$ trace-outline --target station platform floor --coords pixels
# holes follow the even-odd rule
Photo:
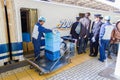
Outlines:
[[[113,80],[109,78],[109,79],[99,75],[108,65],[114,62],[114,60],[112,59],[108,59],[106,64],[106,62],[102,62],[98,61],[98,57],[92,58],[94,57],[89,57],[89,50],[87,50],[87,53],[82,54],[78,55],[76,54],[72,59],[72,63],[69,64],[51,73],[40,76],[37,71],[34,70],[36,69],[30,69],[28,64],[28,66],[21,67],[7,72],[3,73],[0,74],[0,80]]]

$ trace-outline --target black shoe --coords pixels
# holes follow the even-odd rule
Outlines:
[[[104,62],[105,61],[100,59],[100,58],[98,59],[100,62]]]
[[[89,56],[92,56],[90,53]]]
[[[113,58],[109,55],[108,58],[111,59]]]
[[[91,55],[91,57],[98,57],[95,55]]]
[[[77,54],[79,55],[83,53],[81,52],[79,53]]]
[[[93,53],[91,54],[90,52],[89,56],[93,56],[94,54]]]

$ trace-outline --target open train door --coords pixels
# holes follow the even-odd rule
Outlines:
[[[35,25],[38,20],[38,16],[37,9],[22,8],[20,9],[21,17],[21,21],[22,33],[23,47],[23,55],[27,57],[28,56],[32,56],[33,55],[33,51],[34,49],[31,41],[32,37],[32,33],[34,25]]]

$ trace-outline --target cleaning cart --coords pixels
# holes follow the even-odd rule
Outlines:
[[[49,34],[46,34],[45,39],[45,55],[42,57],[41,57],[40,61],[36,61],[37,57],[34,59],[26,59],[26,61],[30,63],[30,69],[31,69],[35,68],[39,73],[39,75],[41,75],[49,73],[54,71],[62,67],[63,66],[67,65],[67,64],[71,63],[71,56],[72,58],[75,54],[75,40],[70,37],[71,36],[66,36],[60,37],[60,34],[59,33],[55,34],[51,33],[47,33]],[[62,39],[62,41],[58,41],[60,40]]]

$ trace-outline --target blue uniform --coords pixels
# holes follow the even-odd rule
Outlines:
[[[34,26],[33,33],[32,33],[32,41],[34,46],[34,54],[35,54],[35,57],[38,57],[37,60],[39,60],[40,59],[40,56],[39,55],[40,55],[40,47],[43,46],[46,43],[42,40],[42,37],[44,37],[44,34],[43,33],[52,32],[50,29],[47,29],[43,27],[40,23],[36,23],[36,25]],[[39,57],[38,56],[39,56]]]
[[[105,54],[105,50],[108,48],[111,36],[111,33],[114,27],[115,26],[112,26],[110,22],[108,22],[104,23],[101,27],[99,36],[100,48],[99,46],[100,50],[100,59],[99,60],[103,62],[104,62],[104,61],[106,58]]]
[[[102,24],[102,22],[100,21],[96,22],[98,21],[94,22],[93,21],[92,27],[92,31],[90,37],[91,37],[90,44],[90,56],[92,56],[96,57],[98,54],[99,40],[99,36],[100,28]],[[92,41],[93,36],[95,38],[95,42]]]

